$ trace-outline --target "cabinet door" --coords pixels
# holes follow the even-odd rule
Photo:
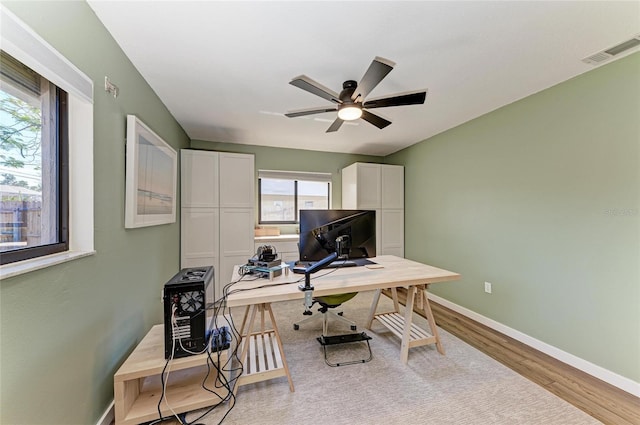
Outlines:
[[[184,207],[219,207],[218,177],[218,153],[216,152],[183,149],[181,152],[181,205]]]
[[[404,210],[380,210],[380,243],[381,251],[377,255],[394,255],[400,257],[404,257]]]
[[[381,207],[384,209],[404,209],[404,167],[393,165],[381,165]]]
[[[225,208],[220,210],[220,253],[221,257],[220,268],[220,274],[222,285],[228,283],[231,279],[234,265],[247,263],[248,259],[254,255],[254,209]]]
[[[181,267],[192,267],[214,265],[206,262],[219,258],[218,236],[219,234],[219,209],[215,208],[182,208],[181,213]]]
[[[356,163],[342,169],[341,173],[342,179],[342,209],[357,209],[357,168],[358,164]]]
[[[285,262],[297,261],[299,259],[299,255],[298,242],[296,241],[289,241],[285,242],[279,242],[276,246],[281,259]]]
[[[254,247],[254,253],[257,252],[259,247],[265,245],[269,245],[274,247],[281,261],[286,262],[297,261],[299,258],[298,241],[262,241],[260,242],[255,242]]]
[[[214,266],[214,285],[219,281],[219,249],[218,245],[219,241],[218,237],[219,233],[219,209],[215,208],[181,208],[181,257],[180,268]],[[214,296],[214,287],[211,286],[207,288],[207,299],[212,300]],[[219,297],[221,293],[216,287],[215,292],[215,296]]]
[[[254,155],[246,154],[220,153],[219,154],[220,196],[220,208],[254,208],[255,204],[255,184]],[[253,222],[250,227],[253,229]]]
[[[381,207],[381,201],[380,197],[381,187],[381,169],[379,164],[357,163],[357,209],[375,210]]]

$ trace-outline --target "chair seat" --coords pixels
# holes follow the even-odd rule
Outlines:
[[[314,301],[315,301],[324,306],[331,307],[336,307],[349,300],[353,298],[357,295],[357,291],[352,293],[348,293],[333,295],[324,296],[318,297],[314,297]]]

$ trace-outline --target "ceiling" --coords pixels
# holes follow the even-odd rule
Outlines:
[[[89,1],[89,5],[191,139],[222,142],[384,156],[595,68],[581,59],[629,39],[640,32],[640,1],[424,2],[322,1],[318,2],[234,1]],[[376,113],[394,122],[381,130],[362,120],[346,123],[336,133],[324,133],[336,116],[335,112],[295,118],[282,115],[290,110],[333,105],[328,101],[288,84],[291,78],[304,74],[339,93],[345,80],[359,80],[376,55],[397,63],[394,69],[372,92],[368,98],[428,88],[426,104],[375,109]]]

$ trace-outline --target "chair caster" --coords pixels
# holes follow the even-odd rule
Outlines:
[[[357,327],[356,325],[354,325],[350,326],[350,327],[352,331],[356,331]]]
[[[294,324],[293,327],[294,330],[299,330],[299,326],[298,324]]]
[[[337,313],[339,316],[343,316],[343,312],[339,312]]]

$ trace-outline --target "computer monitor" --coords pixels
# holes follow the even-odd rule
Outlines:
[[[349,252],[338,252],[341,256],[353,259],[376,257],[376,225],[375,210],[345,210],[331,209],[329,210],[300,210],[300,232],[299,247],[300,261],[319,261],[336,251],[336,239],[341,236],[348,236]]]

